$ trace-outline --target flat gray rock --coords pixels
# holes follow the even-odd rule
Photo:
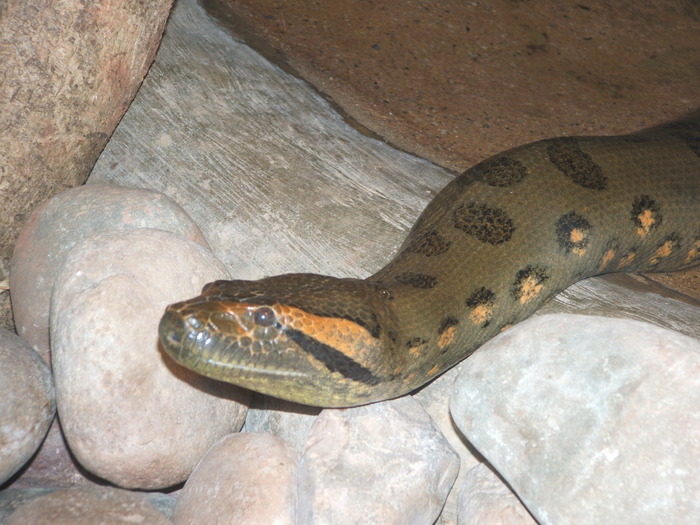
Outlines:
[[[700,518],[700,478],[697,474],[700,457],[700,342],[683,335],[642,322],[562,314],[541,316],[519,324],[486,344],[466,362],[455,384],[451,402],[451,413],[460,430],[502,475],[541,523],[697,523]]]

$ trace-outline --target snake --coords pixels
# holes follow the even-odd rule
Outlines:
[[[413,392],[471,354],[488,340],[531,315],[548,299],[581,279],[611,272],[677,271],[700,264],[700,110],[687,117],[625,135],[560,137],[545,139],[510,149],[480,162],[453,179],[427,205],[391,261],[366,279],[334,277],[307,273],[284,274],[255,280],[221,280],[206,284],[198,297],[168,305],[159,323],[159,338],[164,352],[182,366],[202,375],[292,402],[322,407],[350,407],[394,398]]]

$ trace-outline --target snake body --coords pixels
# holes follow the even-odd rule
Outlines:
[[[506,151],[477,164],[447,185],[426,207],[393,260],[369,279],[344,279],[311,274],[287,274],[254,281],[218,281],[205,286],[199,297],[168,306],[158,332],[165,351],[177,362],[201,374],[284,399],[316,406],[351,406],[395,397],[412,391],[466,357],[501,330],[528,317],[550,297],[582,278],[615,271],[672,271],[700,263],[700,111],[684,119],[628,135],[597,137],[566,137],[543,140]]]

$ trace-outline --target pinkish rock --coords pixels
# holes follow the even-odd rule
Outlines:
[[[49,524],[54,525],[125,525],[130,524],[167,525],[171,522],[154,506],[148,500],[147,495],[106,487],[90,486],[59,489],[32,499],[21,505],[4,521],[5,525]]]
[[[296,476],[299,454],[282,440],[270,434],[252,433],[241,433],[228,436],[211,447],[196,467],[179,496],[172,520],[177,525],[198,525],[204,523],[237,523],[251,525],[293,525],[296,499]]]
[[[35,351],[23,339],[8,331],[0,328],[0,407],[0,486],[24,465],[36,451],[44,438],[54,417],[56,407],[54,387],[50,370]]]
[[[438,517],[456,477],[459,467],[459,458],[416,400],[409,397],[349,409],[324,410],[313,425],[299,468],[298,487],[297,522],[305,524],[347,523],[416,524],[434,523]]]
[[[57,279],[51,306],[51,333],[53,344],[53,361],[59,414],[66,439],[77,460],[89,471],[122,487],[152,489],[167,487],[185,480],[209,446],[225,435],[238,430],[243,424],[248,393],[229,385],[197,375],[175,364],[159,348],[157,326],[167,304],[198,294],[204,283],[228,276],[223,266],[205,247],[163,230],[134,229],[98,233],[77,244],[69,254]]]
[[[10,0],[0,6],[0,63],[3,67],[0,85],[0,143],[3,147],[0,171],[0,269],[0,282],[6,278],[10,255],[20,229],[36,206],[63,190],[83,183],[107,141],[135,95],[156,53],[173,0],[155,0],[148,2],[85,2],[81,0],[50,1],[40,0],[29,2]]]
[[[12,292],[12,304],[17,332],[34,346],[46,361],[50,363],[48,330],[50,299],[56,277],[69,250],[80,241],[99,231],[139,228],[152,228],[166,230],[206,246],[206,241],[197,226],[180,206],[167,196],[151,190],[125,188],[121,186],[94,184],[68,190],[46,202],[31,214],[17,241],[11,262],[10,285]]]

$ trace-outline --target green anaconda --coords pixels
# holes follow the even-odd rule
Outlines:
[[[383,269],[363,280],[308,274],[288,274],[251,281],[219,281],[206,285],[199,297],[168,306],[158,331],[163,347],[174,360],[195,372],[280,398],[311,405],[332,407],[351,406],[396,397],[414,390],[463,359],[503,329],[528,317],[546,300],[581,278],[616,271],[672,271],[700,264],[700,116],[700,111],[682,120],[622,136],[552,138],[515,148],[483,161],[453,180],[433,199],[416,222],[396,256]]]

